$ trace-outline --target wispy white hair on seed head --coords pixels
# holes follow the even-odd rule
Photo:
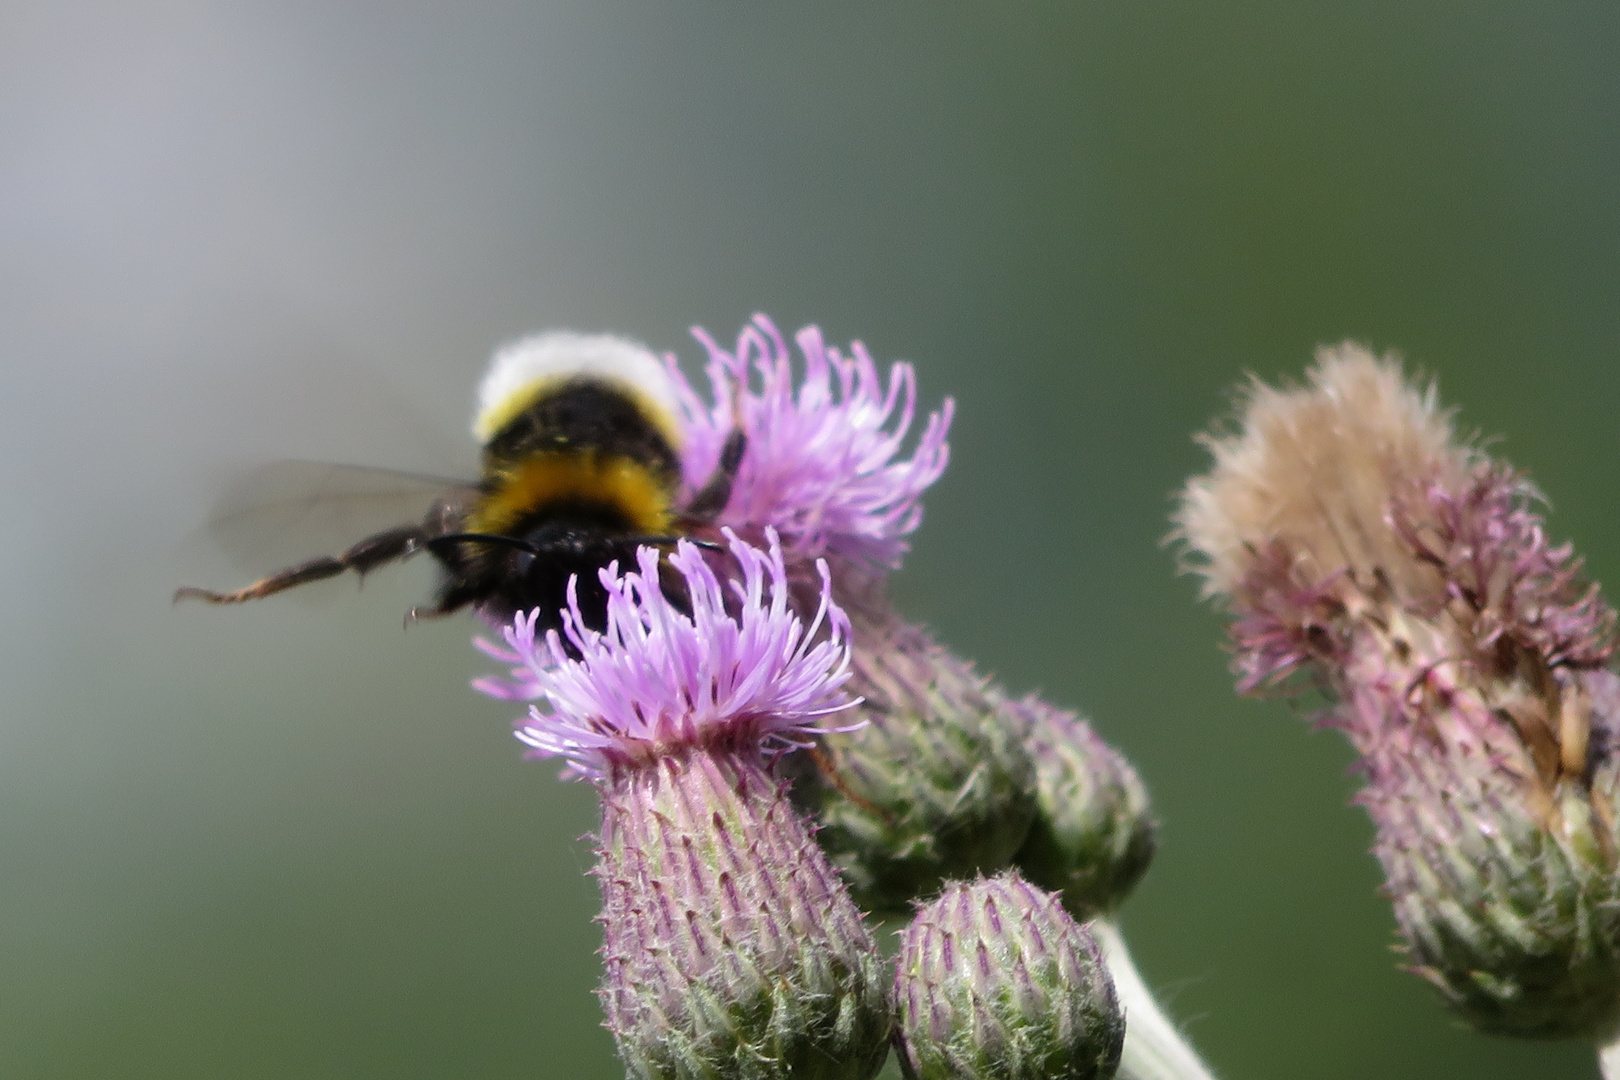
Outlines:
[[[519,339],[496,350],[480,388],[472,431],[480,443],[485,443],[515,417],[543,385],[579,376],[613,382],[634,396],[651,414],[672,445],[679,446],[678,398],[664,363],[640,342],[609,334],[587,334],[568,331],[548,331]]]
[[[1277,539],[1296,556],[1314,561],[1313,572],[1322,578],[1341,569],[1366,574],[1377,568],[1390,575],[1416,567],[1386,521],[1393,499],[1406,484],[1431,479],[1453,480],[1469,467],[1475,451],[1454,434],[1450,413],[1438,406],[1434,385],[1408,379],[1395,355],[1377,356],[1361,346],[1348,342],[1319,349],[1304,386],[1271,386],[1253,377],[1241,393],[1236,431],[1200,437],[1215,459],[1211,471],[1188,481],[1173,519],[1191,567],[1204,577],[1206,595],[1226,595],[1239,583],[1256,550]]]

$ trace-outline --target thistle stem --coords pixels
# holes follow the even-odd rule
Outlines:
[[[1117,1080],[1215,1080],[1214,1074],[1201,1060],[1157,1002],[1136,968],[1117,924],[1109,918],[1098,918],[1088,925],[1104,954],[1126,1022],[1126,1034]],[[1608,1052],[1616,1055],[1613,1067],[1620,1071],[1620,1052],[1611,1048]],[[1620,1072],[1605,1072],[1605,1080],[1620,1080]]]
[[[1616,1034],[1607,1041],[1598,1046],[1598,1058],[1602,1080],[1620,1080],[1620,1034]]]

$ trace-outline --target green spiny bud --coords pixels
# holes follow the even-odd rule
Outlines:
[[[1029,749],[1035,761],[1038,804],[1037,815],[1015,861],[1030,881],[1060,893],[1067,908],[1082,918],[1115,910],[1147,869],[1155,849],[1155,824],[1150,814],[1146,790],[1133,767],[1072,712],[1060,710],[1031,695],[1011,707],[1029,719]]]
[[[858,903],[873,910],[901,911],[916,898],[934,892],[943,881],[1007,867],[1024,840],[1035,812],[1035,769],[1025,743],[1030,723],[1023,713],[1000,698],[972,668],[917,627],[902,621],[881,598],[858,605],[843,601],[850,616],[854,675],[844,689],[864,700],[843,716],[870,721],[857,731],[825,736],[814,765],[798,760],[794,797],[823,824],[817,838],[843,873]]]
[[[1075,922],[1056,895],[1034,887],[1010,871],[993,879],[950,883],[937,899],[920,908],[905,933],[897,963],[895,998],[899,1016],[902,1069],[911,1080],[1109,1080],[1118,1069],[1125,1026],[1102,955],[1090,932]]]

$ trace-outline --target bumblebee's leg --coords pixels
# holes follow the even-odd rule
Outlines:
[[[425,619],[441,618],[455,613],[468,605],[476,603],[487,594],[488,590],[476,587],[466,582],[452,582],[448,583],[431,606],[414,606],[407,612],[405,620],[407,625]]]
[[[734,427],[724,443],[716,470],[704,487],[694,496],[684,513],[685,517],[699,523],[707,523],[719,515],[728,503],[736,476],[746,450],[747,436],[740,428]]]
[[[233,592],[220,593],[193,587],[182,587],[176,590],[173,600],[192,598],[215,604],[234,604],[262,598],[300,585],[333,577],[348,571],[363,575],[384,564],[405,558],[419,550],[428,539],[422,525],[410,525],[387,530],[365,538],[338,555],[322,557],[285,569]]]
[[[868,813],[893,826],[894,816],[852,789],[839,773],[835,762],[830,754],[818,743],[807,748],[807,753],[824,779],[849,801]]]

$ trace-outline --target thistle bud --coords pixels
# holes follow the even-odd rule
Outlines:
[[[880,911],[901,911],[916,898],[933,893],[944,880],[1000,870],[1009,864],[1028,832],[1036,807],[1034,764],[1026,747],[1029,718],[1000,698],[973,668],[869,594],[862,604],[849,604],[854,671],[848,689],[863,699],[850,715],[869,722],[857,730],[825,737],[815,763],[802,759],[796,763],[795,798],[823,824],[817,838],[846,877],[859,904]]]
[[[1297,673],[1325,688],[1336,701],[1326,720],[1345,732],[1360,755],[1366,786],[1358,798],[1377,826],[1376,847],[1411,967],[1479,1030],[1522,1036],[1603,1036],[1620,1018],[1620,685],[1605,667],[1615,648],[1615,615],[1581,576],[1570,548],[1547,543],[1534,489],[1521,475],[1456,439],[1434,396],[1405,382],[1396,363],[1345,345],[1321,354],[1305,388],[1278,390],[1257,382],[1248,391],[1237,433],[1207,440],[1216,466],[1188,484],[1178,516],[1180,531],[1205,578],[1205,591],[1230,605],[1238,687],[1248,693],[1293,685]]]
[[[937,899],[920,908],[903,937],[895,986],[903,1070],[911,1080],[1109,1080],[1118,1068],[1125,1025],[1097,942],[1064,910],[1060,899],[1009,872],[993,879],[951,883]]]
[[[1145,872],[1155,851],[1155,824],[1150,813],[1146,790],[1132,765],[1075,715],[1030,696],[1011,707],[1028,719],[1028,747],[1036,768],[1037,814],[1014,861],[1033,883],[1060,893],[1067,908],[1081,919],[1114,911]]]

